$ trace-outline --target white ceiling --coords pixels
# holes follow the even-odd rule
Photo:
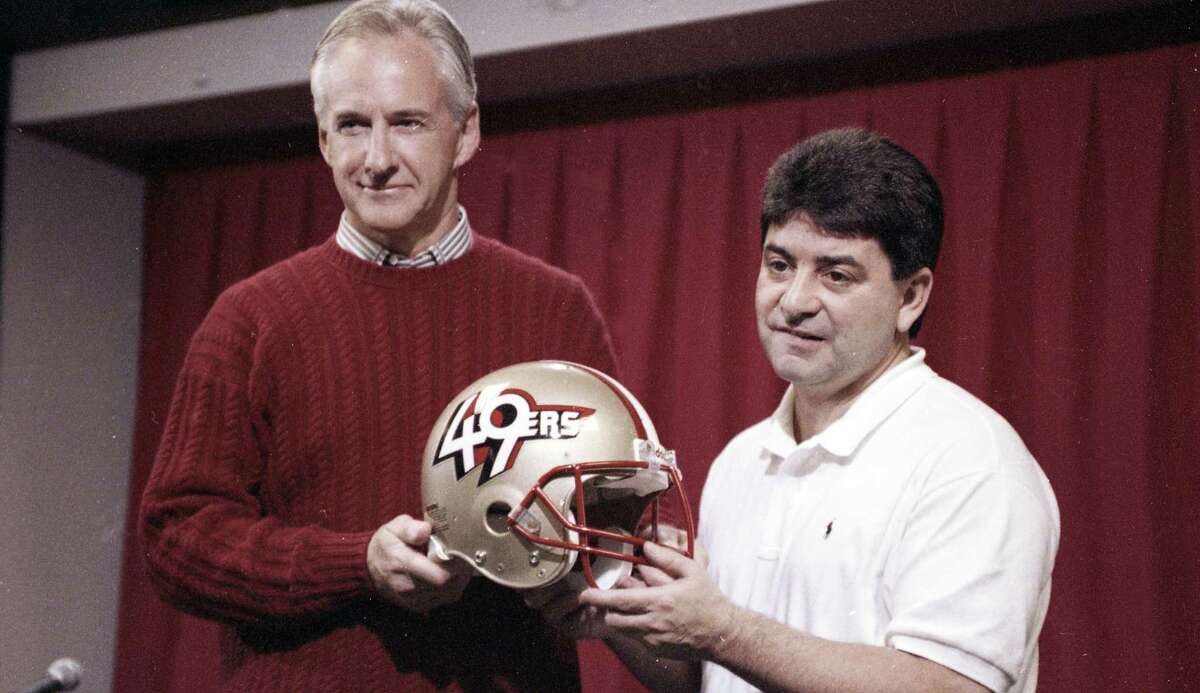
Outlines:
[[[443,4],[458,19],[476,55],[482,99],[485,103],[697,74],[717,70],[833,57],[927,40],[1036,25],[1058,20],[1161,4],[1152,0],[1049,0],[1038,2],[987,0],[738,0],[444,0]],[[10,97],[10,123],[69,141],[96,140],[136,143],[303,126],[311,119],[307,91],[307,60],[324,27],[347,3],[335,2],[23,53],[14,56]]]

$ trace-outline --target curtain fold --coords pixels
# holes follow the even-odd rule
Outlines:
[[[1050,612],[1042,634],[1041,691],[1174,691],[1200,680],[1194,654],[1200,647],[1200,547],[1191,535],[1200,521],[1200,178],[1200,46],[1189,44],[1025,68],[491,136],[461,176],[460,194],[476,229],[583,276],[609,321],[625,382],[647,407],[664,442],[678,451],[689,496],[697,503],[708,465],[729,437],[770,413],[783,389],[762,355],[753,320],[753,291],[759,253],[758,197],[765,170],[777,155],[800,138],[829,127],[858,124],[882,131],[917,154],[937,176],[946,198],[947,234],[921,339],[934,369],[981,397],[1011,421],[1046,471],[1058,497],[1064,525]],[[189,336],[220,289],[333,233],[341,207],[322,160],[308,159],[164,174],[149,189],[146,223],[145,292],[139,395],[115,680],[119,691],[210,691],[216,629],[159,604],[143,576],[134,528],[137,507]],[[581,647],[587,691],[628,691],[631,680],[600,645]]]

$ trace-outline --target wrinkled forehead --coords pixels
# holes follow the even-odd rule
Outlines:
[[[878,234],[862,229],[828,225],[822,222],[819,216],[812,214],[807,209],[796,209],[789,213],[782,222],[768,226],[762,236],[763,246],[767,245],[772,237],[780,237],[798,232],[802,232],[817,239],[824,239],[825,244],[836,244],[840,242],[852,244],[872,244],[884,250]]]

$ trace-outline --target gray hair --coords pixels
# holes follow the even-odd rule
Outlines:
[[[310,87],[313,97],[314,109],[319,119],[325,107],[324,96],[318,88],[318,68],[322,66],[333,46],[340,41],[351,38],[385,37],[402,35],[407,29],[429,41],[438,56],[446,87],[450,111],[456,122],[461,123],[477,98],[477,88],[473,63],[468,44],[454,20],[443,8],[430,0],[358,0],[343,10],[331,23],[316,47],[310,66]]]

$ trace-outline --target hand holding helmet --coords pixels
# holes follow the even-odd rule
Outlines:
[[[438,606],[459,600],[472,573],[455,564],[440,564],[429,559],[421,548],[428,540],[431,529],[428,523],[414,519],[407,515],[400,515],[377,530],[368,545],[367,556],[368,571],[376,592],[388,601],[414,611],[425,612]]]

